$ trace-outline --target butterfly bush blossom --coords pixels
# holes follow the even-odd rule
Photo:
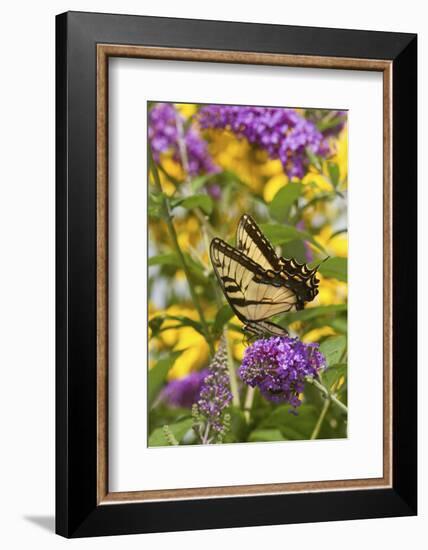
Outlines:
[[[200,437],[202,443],[221,442],[222,439],[228,428],[228,418],[224,411],[230,403],[232,399],[227,364],[227,352],[225,339],[222,338],[218,349],[208,368],[208,373],[204,380],[200,393],[199,399],[194,405],[195,428]]]
[[[154,158],[158,163],[161,154],[172,151],[174,160],[181,163],[181,158],[179,144],[179,125],[183,126],[183,138],[186,149],[189,175],[193,177],[199,174],[206,174],[217,173],[220,169],[215,164],[209,154],[206,142],[200,136],[193,126],[184,129],[184,120],[173,104],[167,103],[158,103],[149,111],[148,134]]]
[[[285,173],[290,177],[302,178],[307,171],[309,162],[306,153],[307,147],[315,154],[325,157],[329,155],[330,149],[326,139],[313,122],[305,119],[293,109],[264,107],[229,106],[221,105],[208,105],[200,109],[199,116],[199,121],[201,128],[229,129],[239,137],[247,138],[248,142],[266,150],[271,159],[280,159]]]
[[[288,337],[273,337],[256,341],[246,349],[242,363],[239,370],[239,374],[242,380],[251,387],[258,387],[262,395],[270,401],[278,403],[287,402],[291,405],[293,413],[301,405],[299,394],[304,391],[305,377],[316,377],[320,371],[326,367],[326,361],[324,356],[319,350],[319,345],[315,343],[305,344],[297,338],[293,338]]]
[[[161,392],[161,400],[172,406],[177,407],[191,408],[194,402],[199,399],[204,380],[208,374],[208,370],[204,368],[204,370],[191,373],[180,379],[170,381]]]

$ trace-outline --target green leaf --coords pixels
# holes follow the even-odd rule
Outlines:
[[[344,229],[340,229],[332,233],[328,240],[331,241],[333,239],[337,236],[348,232],[347,228],[342,228]]]
[[[347,318],[341,317],[336,317],[334,318],[325,320],[325,323],[334,329],[336,332],[346,334],[348,329]]]
[[[239,409],[235,407],[230,407],[228,411],[231,417],[230,428],[226,435],[224,442],[226,443],[241,442],[246,441],[248,430],[248,425],[243,412]]]
[[[276,429],[258,429],[250,433],[248,440],[250,442],[261,442],[280,441],[284,441],[285,439],[280,430]]]
[[[345,315],[338,314],[340,315],[326,316],[322,317],[308,321],[302,328],[303,330],[302,336],[315,329],[319,329],[323,328],[327,326],[331,327],[335,333],[340,334],[347,334],[347,319]]]
[[[151,329],[152,333],[152,337],[158,335],[160,331],[162,323],[163,323],[164,319],[164,317],[159,315],[154,317],[148,321],[149,328]]]
[[[280,222],[285,220],[288,218],[290,210],[295,201],[299,198],[303,186],[301,182],[297,182],[291,181],[277,192],[269,206],[269,210],[271,217]]]
[[[313,152],[309,147],[307,148],[306,149],[306,153],[311,164],[320,171],[322,170],[322,158],[313,153]]]
[[[148,260],[148,265],[151,266],[162,265],[174,267],[178,269],[182,269],[182,265],[181,261],[179,257],[176,253],[166,253],[153,256]],[[204,267],[196,260],[190,256],[186,253],[183,253],[186,263],[192,275],[197,279],[198,283],[205,284],[207,281],[204,272]]]
[[[165,197],[164,193],[158,192],[150,192],[149,195],[149,201],[155,204],[162,204],[163,201],[166,196]]]
[[[171,320],[178,321],[180,326],[189,326],[193,328],[198,332],[203,335],[204,335],[204,333],[202,325],[199,321],[196,321],[186,316],[174,315],[176,316],[170,315],[166,315],[163,317],[167,320]]]
[[[287,313],[280,318],[288,324],[297,321],[305,321],[331,315],[345,311],[347,311],[347,305],[343,304],[338,304],[336,305],[332,305],[313,307],[309,307],[305,309],[293,312]]]
[[[317,409],[312,405],[303,403],[297,410],[297,416],[290,414],[290,405],[282,405],[276,408],[266,419],[262,421],[258,428],[274,428],[279,429],[285,439],[290,440],[302,440],[309,439],[318,416]]]
[[[186,316],[172,315],[158,315],[149,320],[149,325],[152,330],[159,332],[159,330],[165,330],[160,328],[164,321],[167,320],[177,321],[177,324],[169,328],[177,328],[185,326],[189,326],[195,329],[196,331],[205,336],[203,328],[200,322],[194,320]]]
[[[193,195],[189,197],[178,199],[171,201],[172,208],[179,206],[188,209],[200,208],[208,215],[212,214],[213,207],[213,202],[210,196],[203,194]]]
[[[284,244],[296,240],[306,240],[310,242],[324,253],[326,253],[325,249],[316,240],[310,233],[304,231],[300,231],[293,227],[292,226],[269,223],[261,224],[261,226],[263,232],[268,239],[274,246]]]
[[[300,211],[302,212],[306,209],[315,205],[321,202],[330,202],[336,199],[336,193],[329,192],[331,193],[322,193],[318,194],[310,200],[307,203],[300,207]],[[306,186],[311,185],[315,189],[319,188],[318,184],[314,182],[311,182],[304,185]]]
[[[163,211],[163,194],[150,192],[148,199],[148,216],[154,218],[158,218],[162,217]]]
[[[234,313],[229,305],[230,304],[224,304],[217,313],[213,326],[213,330],[215,334],[219,334],[222,330],[224,326],[234,315]]]
[[[211,179],[215,176],[218,177],[217,173],[213,174],[206,174],[198,176],[192,180],[190,184],[193,192],[197,191],[202,187]]]
[[[167,253],[153,256],[149,258],[148,263],[149,266],[162,265],[168,265],[176,267],[182,267],[179,257],[174,253]]]
[[[160,218],[162,214],[162,212],[160,208],[157,205],[153,206],[149,204],[148,209],[148,216],[151,218]]]
[[[306,263],[306,249],[304,241],[300,240],[291,241],[283,245],[283,256],[286,258],[293,258],[300,263]]]
[[[148,434],[152,433],[156,428],[175,423],[185,419],[189,418],[189,409],[180,407],[171,407],[166,403],[160,402],[150,410],[149,419],[149,423]]]
[[[340,181],[340,172],[338,164],[337,164],[333,162],[328,162],[327,166],[331,182],[335,188],[337,187]]]
[[[174,424],[169,424],[168,426],[175,439],[180,443],[189,430],[192,428],[193,420],[192,418],[188,418],[180,421]],[[150,434],[148,444],[150,446],[168,446],[169,444],[165,437],[163,427],[161,427],[156,429]]]
[[[322,120],[317,123],[317,126],[320,131],[323,132],[328,129],[333,128],[337,126],[341,123],[344,117],[343,117],[338,116],[333,118],[325,120]]]
[[[324,276],[330,278],[335,278],[341,281],[347,282],[347,258],[336,257],[334,258],[330,258],[321,264],[319,268],[319,272]]]
[[[151,368],[148,373],[148,402],[149,408],[153,404],[160,390],[163,386],[165,382],[167,375],[169,371],[172,367],[175,361],[181,354],[184,350],[173,352],[167,357],[159,360],[154,367]]]
[[[338,336],[330,337],[323,341],[320,346],[320,351],[325,355],[327,362],[328,366],[336,364],[340,362],[344,354],[347,344],[347,340],[345,335],[340,335]]]
[[[322,377],[323,384],[329,388],[331,388],[341,377],[346,375],[347,371],[347,364],[341,363],[343,364],[336,364],[328,368],[323,372]]]

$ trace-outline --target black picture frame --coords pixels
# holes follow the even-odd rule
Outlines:
[[[411,34],[180,19],[69,12],[56,18],[56,322],[56,533],[66,537],[76,537],[342,520],[415,515],[417,511],[417,353],[416,349],[417,301],[417,241],[416,232],[417,210],[417,35]],[[237,51],[391,61],[393,101],[392,118],[392,269],[393,273],[392,324],[393,479],[391,488],[329,491],[237,497],[97,504],[97,350],[96,279],[97,267],[96,182],[97,162],[96,47],[99,43],[210,50]]]

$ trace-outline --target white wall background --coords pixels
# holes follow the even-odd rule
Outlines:
[[[416,0],[399,1],[336,0],[293,2],[235,0],[217,0],[213,2],[165,0],[158,2],[95,0],[88,2],[72,0],[42,1],[34,2],[9,2],[3,5],[0,21],[1,61],[0,114],[0,295],[0,545],[4,548],[59,548],[71,544],[75,548],[140,548],[143,544],[154,548],[192,549],[203,545],[205,549],[239,546],[248,550],[270,545],[303,549],[320,548],[353,550],[378,545],[391,549],[400,549],[410,546],[423,547],[428,527],[427,513],[427,476],[422,466],[420,473],[420,517],[411,518],[268,527],[66,541],[53,534],[54,491],[54,15],[63,11],[78,10],[318,26],[413,32],[419,32],[419,72],[420,99],[425,94],[428,24],[423,2]],[[426,442],[423,434],[428,407],[423,402],[427,379],[421,362],[419,391],[420,399],[420,466],[426,461]],[[419,118],[420,139],[419,148],[421,161],[425,145],[427,119],[425,106],[420,101]],[[427,225],[422,220],[427,194],[423,186],[425,170],[421,163],[419,174],[420,188],[420,229]],[[420,312],[427,293],[420,289]],[[424,328],[421,321],[419,330],[422,349]],[[425,243],[423,236],[419,242],[421,254]]]

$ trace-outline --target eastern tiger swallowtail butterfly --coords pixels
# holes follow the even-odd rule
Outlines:
[[[313,300],[318,293],[317,287],[319,282],[315,275],[318,268],[311,269],[305,264],[300,264],[293,259],[288,259],[278,256],[251,216],[244,214],[239,221],[236,237],[236,249],[217,237],[212,240],[210,248],[210,255],[215,274],[231,307],[239,319],[244,323],[246,332],[253,336],[266,335],[284,335],[288,332],[283,328],[267,320],[274,315],[304,308],[305,303]]]

